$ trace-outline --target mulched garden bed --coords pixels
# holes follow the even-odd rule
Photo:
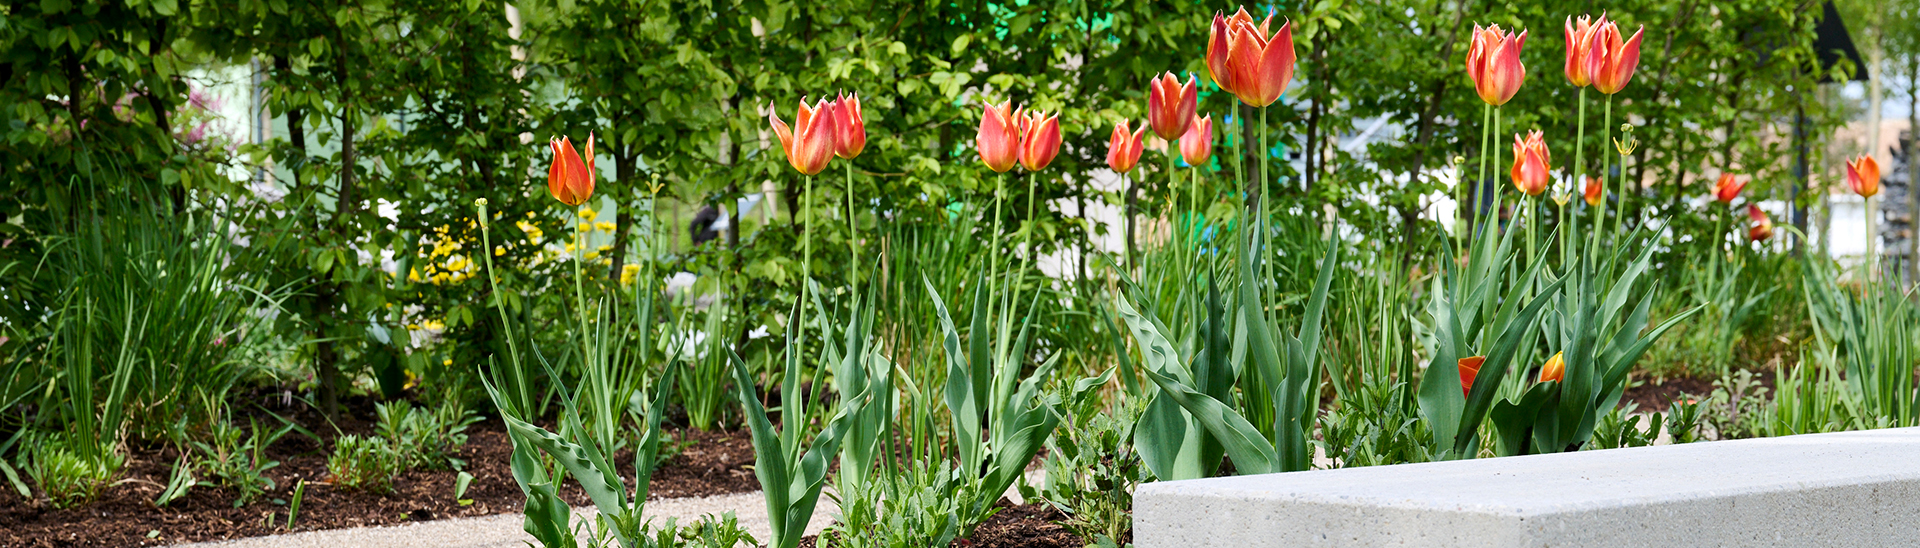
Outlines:
[[[233,508],[234,494],[224,489],[197,486],[186,497],[160,509],[151,505],[170,477],[178,453],[170,448],[135,448],[120,478],[92,503],[63,511],[22,499],[9,488],[0,493],[0,548],[149,546],[250,537],[284,533],[289,501],[300,479],[308,480],[295,531],[402,524],[408,522],[520,512],[524,499],[509,470],[511,446],[502,424],[495,418],[471,426],[470,438],[457,457],[467,462],[466,471],[475,477],[464,496],[471,503],[463,505],[454,499],[455,471],[410,471],[398,477],[390,494],[338,490],[317,481],[326,475],[326,453],[310,438],[295,434],[284,437],[267,452],[282,465],[267,472],[277,483],[274,491],[245,507]],[[654,473],[650,498],[706,496],[757,491],[759,486],[750,469],[753,459],[750,437],[744,433],[672,429],[672,437],[693,442]],[[576,486],[570,485],[561,492],[576,508],[592,504]],[[339,425],[347,433],[370,433],[370,424],[350,417]],[[327,424],[318,419],[301,424]]]
[[[1083,548],[1089,543],[1058,523],[1066,519],[1065,515],[1056,509],[1043,503],[1014,505],[1003,499],[998,503],[1002,510],[977,527],[971,538],[952,541],[950,548]],[[817,548],[817,537],[808,535],[801,540],[798,548]],[[1131,536],[1122,539],[1122,544],[1131,542]]]

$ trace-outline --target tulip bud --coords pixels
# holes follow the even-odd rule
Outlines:
[[[1256,26],[1243,11],[1226,20],[1228,28],[1224,68],[1228,75],[1224,80],[1232,85],[1222,87],[1255,108],[1273,104],[1285,91],[1294,75],[1296,60],[1290,22],[1284,23],[1280,29],[1269,34],[1271,15]]]
[[[1485,360],[1485,356],[1474,356],[1458,360],[1458,370],[1460,378],[1460,382],[1463,393],[1463,397],[1470,395],[1471,390],[1481,366]]]
[[[553,157],[549,172],[549,189],[552,196],[559,201],[570,206],[577,206],[587,201],[594,189],[594,173],[593,137],[591,133],[585,147],[584,162],[581,154],[577,153],[566,136],[550,140],[550,147]]]
[[[987,104],[984,108],[983,115],[976,138],[976,149],[981,159],[992,171],[1005,173],[1019,161],[1020,129],[1011,108],[1011,101],[999,105]]]
[[[867,139],[861,107],[857,94],[851,96],[843,94],[833,104],[835,108],[834,115],[836,139],[835,156],[846,159],[853,159],[863,152]]]
[[[1623,89],[1631,79],[1639,61],[1641,38],[1644,26],[1629,39],[1623,42],[1618,28],[1613,22],[1604,21],[1596,26],[1589,51],[1587,68],[1588,74],[1596,90],[1609,95],[1617,93]]]
[[[823,99],[810,107],[803,96],[797,109],[795,126],[791,129],[779,118],[772,104],[769,105],[769,121],[778,138],[790,164],[797,170],[806,175],[813,175],[822,171],[833,157],[838,147],[835,114],[837,106]]]
[[[1021,110],[1015,117],[1019,127],[1020,139],[1018,150],[1018,160],[1028,171],[1037,171],[1045,168],[1058,154],[1061,143],[1061,135],[1057,115],[1046,115],[1045,113]]]
[[[1749,239],[1756,242],[1768,240],[1773,232],[1773,225],[1768,215],[1755,205],[1750,204],[1748,210],[1751,223],[1748,233]]]
[[[1195,114],[1197,106],[1197,94],[1196,79],[1191,76],[1183,86],[1170,71],[1151,80],[1149,84],[1148,121],[1154,133],[1164,139],[1173,139],[1184,135]]]
[[[1565,74],[1570,83],[1578,87],[1584,87],[1590,84],[1590,77],[1587,67],[1594,34],[1598,27],[1607,23],[1604,13],[1597,24],[1591,22],[1589,16],[1583,15],[1578,18],[1577,22],[1570,16],[1565,23],[1566,41],[1566,51]]]
[[[1514,145],[1515,162],[1509,173],[1517,189],[1529,196],[1536,196],[1544,192],[1550,182],[1550,154],[1545,144],[1542,132],[1534,129],[1524,140],[1516,133]]]
[[[1180,147],[1183,158],[1189,165],[1197,167],[1204,166],[1209,162],[1213,146],[1213,138],[1212,123],[1209,116],[1193,118],[1186,133],[1180,138]]]
[[[1132,170],[1138,163],[1140,157],[1145,148],[1143,139],[1146,128],[1130,132],[1128,120],[1120,120],[1115,126],[1109,140],[1109,151],[1106,158],[1108,166],[1117,173],[1124,174]]]
[[[1556,352],[1542,367],[1538,382],[1557,382],[1564,380],[1565,368],[1565,364],[1562,353]]]
[[[1598,206],[1600,202],[1604,199],[1604,185],[1600,179],[1592,177],[1587,177],[1587,182],[1583,190],[1583,198],[1589,206]]]
[[[1722,173],[1716,182],[1714,194],[1715,200],[1723,204],[1730,204],[1741,192],[1747,183],[1739,180],[1733,173]]]
[[[1511,35],[1496,25],[1483,29],[1476,25],[1467,59],[1467,73],[1474,83],[1476,92],[1486,103],[1496,106],[1505,105],[1517,92],[1525,79],[1525,68],[1519,58],[1527,35],[1524,31],[1518,35]]]
[[[1847,182],[1852,191],[1861,196],[1869,198],[1879,194],[1880,174],[1877,162],[1872,155],[1863,155],[1846,163]]]

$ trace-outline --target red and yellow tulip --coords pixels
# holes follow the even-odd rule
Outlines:
[[[1030,171],[1037,171],[1046,167],[1058,154],[1062,139],[1057,114],[1051,115],[1041,112],[1023,110],[1016,112],[1015,118],[1019,129],[1018,159],[1020,164]]]
[[[1748,212],[1751,222],[1748,234],[1751,241],[1764,241],[1770,238],[1773,233],[1773,225],[1768,215],[1755,205],[1749,205]]]
[[[986,104],[976,138],[976,149],[983,162],[994,172],[1007,172],[1020,160],[1020,126],[1011,107],[1012,102],[1008,101],[998,105]]]
[[[1488,104],[1499,106],[1509,101],[1517,92],[1525,79],[1525,68],[1519,59],[1527,33],[1512,35],[1496,25],[1483,29],[1476,25],[1466,63],[1468,75],[1474,81],[1476,93]]]
[[[1557,382],[1564,380],[1565,368],[1565,363],[1562,353],[1556,352],[1542,367],[1538,382]]]
[[[1186,84],[1182,85],[1170,71],[1152,79],[1149,84],[1148,123],[1156,135],[1169,140],[1180,137],[1185,134],[1196,112],[1197,104],[1197,80],[1190,75]]]
[[[1183,158],[1190,166],[1199,167],[1208,165],[1213,147],[1213,124],[1209,115],[1192,119],[1186,132],[1180,139],[1179,144]]]
[[[1460,383],[1463,393],[1463,397],[1470,395],[1471,390],[1481,366],[1485,360],[1485,356],[1474,356],[1458,360],[1458,370],[1460,379]]]
[[[1603,19],[1595,28],[1588,53],[1586,70],[1596,90],[1609,95],[1617,93],[1623,89],[1631,79],[1639,61],[1641,38],[1644,26],[1631,37],[1623,42],[1617,25]]]
[[[1550,182],[1550,154],[1545,144],[1542,132],[1535,129],[1523,140],[1519,134],[1515,135],[1514,147],[1515,162],[1509,172],[1517,189],[1528,196],[1537,196],[1546,190]]]
[[[1722,173],[1715,184],[1714,194],[1715,200],[1724,204],[1730,204],[1742,191],[1747,183],[1738,179],[1733,173]]]
[[[1851,190],[1860,196],[1870,198],[1878,194],[1880,181],[1880,171],[1876,161],[1872,155],[1862,155],[1846,163],[1847,182]]]
[[[835,144],[835,156],[846,159],[853,159],[863,152],[867,139],[861,107],[857,94],[851,96],[843,94],[833,103],[834,108]]]
[[[1586,177],[1587,181],[1583,190],[1583,198],[1589,206],[1598,206],[1600,202],[1604,199],[1604,185],[1600,179],[1592,177]]]
[[[1577,87],[1584,87],[1591,84],[1591,77],[1587,69],[1593,36],[1600,25],[1607,23],[1604,13],[1600,18],[1598,24],[1593,23],[1589,16],[1583,15],[1576,20],[1570,16],[1565,22],[1566,46],[1566,59],[1564,71],[1568,81]]]
[[[835,122],[837,105],[824,99],[810,107],[803,96],[797,109],[795,126],[791,128],[778,117],[773,105],[769,104],[769,117],[770,123],[779,140],[790,165],[803,174],[814,175],[823,170],[838,150],[838,129]]]
[[[1146,128],[1131,131],[1127,120],[1120,120],[1115,126],[1110,136],[1109,143],[1109,149],[1106,159],[1108,166],[1117,173],[1125,174],[1133,169],[1138,163],[1144,148],[1143,138]]]
[[[1263,107],[1274,103],[1285,91],[1294,75],[1296,60],[1290,22],[1284,23],[1277,31],[1269,32],[1272,15],[1256,25],[1243,8],[1232,17],[1216,16],[1208,53],[1208,67],[1221,87],[1250,106]]]
[[[565,137],[550,140],[550,147],[553,157],[549,172],[549,189],[552,196],[559,201],[570,206],[579,206],[589,199],[594,189],[594,176],[593,137],[591,133],[585,147],[584,162],[582,154],[576,152],[569,139]]]

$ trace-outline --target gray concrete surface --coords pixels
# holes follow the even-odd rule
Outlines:
[[[1135,541],[1140,548],[1277,547],[1492,547],[1755,546],[1920,546],[1920,427],[1507,458],[1330,470],[1146,484],[1135,493]]]

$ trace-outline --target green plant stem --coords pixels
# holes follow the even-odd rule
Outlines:
[[[1495,229],[1499,229],[1498,212],[1500,211],[1503,185],[1496,184],[1491,186],[1492,198],[1492,204],[1489,215]],[[1500,128],[1502,109],[1496,107],[1493,111],[1493,132],[1496,136],[1501,132]],[[1496,172],[1501,161],[1500,146],[1492,146],[1490,151],[1492,155],[1492,165]]]
[[[1241,211],[1245,213],[1248,203],[1243,169],[1244,157],[1244,144],[1239,141],[1244,131],[1244,121],[1240,115],[1240,103],[1236,99],[1232,104],[1232,115],[1233,123],[1238,127],[1229,138],[1230,146],[1234,152],[1235,183],[1239,186],[1235,189],[1241,198]]]
[[[1493,109],[1491,104],[1483,103],[1482,132],[1482,137],[1478,161],[1478,171],[1474,180],[1470,182],[1463,182],[1459,185],[1462,196],[1458,206],[1471,215],[1478,201],[1478,193],[1479,185],[1486,181],[1490,138],[1492,134],[1492,117]],[[1462,239],[1459,253],[1464,254],[1466,245],[1463,241],[1467,234],[1456,234],[1456,239]],[[1477,214],[1467,222],[1468,227],[1477,226]]]
[[[1267,208],[1270,200],[1268,169],[1270,150],[1268,143],[1267,107],[1261,107],[1260,112],[1260,148],[1259,152],[1260,164],[1259,168],[1261,183],[1261,192],[1258,205],[1259,209],[1259,219],[1260,234],[1263,242],[1271,233],[1270,216]],[[1271,266],[1270,261],[1263,260],[1268,253],[1262,252],[1259,257],[1249,257],[1248,260],[1260,260],[1263,275],[1261,279],[1263,284],[1270,282],[1272,278]],[[1249,222],[1250,229],[1255,225]]]
[[[524,407],[531,402],[530,394],[526,390],[526,384],[520,368],[521,363],[517,349],[517,341],[513,333],[511,325],[504,307],[504,298],[499,289],[495,268],[492,259],[492,247],[490,237],[490,220],[485,202],[481,200],[477,205],[479,223],[482,230],[484,247],[480,253],[487,268],[487,275],[496,309],[500,315],[502,327],[505,333],[512,363],[510,369],[514,374],[516,381],[515,389],[519,392],[520,398],[515,404]],[[528,410],[524,409],[511,410],[518,415]]]
[[[1575,165],[1573,173],[1573,185],[1570,189],[1574,192],[1583,194],[1584,174],[1584,146],[1586,98],[1587,87],[1582,86],[1579,91],[1578,108],[1577,137],[1575,144]]]
[[[810,289],[811,275],[811,237],[812,231],[811,199],[813,184],[813,176],[808,174],[805,178],[802,202],[800,206],[800,213],[802,217],[802,243],[803,251],[802,278],[796,297],[798,304],[797,336],[794,340],[798,344],[805,340],[807,301],[807,293]]]
[[[845,162],[846,172],[846,195],[848,212],[849,239],[848,244],[851,257],[848,280],[850,284],[857,285],[858,277],[862,264],[859,259],[859,243],[853,185],[853,168],[851,160]]]
[[[1604,190],[1606,185],[1608,166],[1604,160],[1605,156],[1603,153],[1601,170],[1603,175],[1601,179],[1603,191],[1593,227],[1592,243],[1589,252],[1597,254],[1601,244],[1602,230],[1607,214],[1607,205],[1604,195]],[[1602,136],[1603,143],[1609,143],[1611,112],[1613,97],[1608,95],[1603,117]]]
[[[577,224],[573,228],[575,235],[574,265],[575,269],[574,283],[576,291],[576,304],[579,327],[578,335],[583,351],[581,358],[581,363],[584,369],[591,355],[591,344],[588,339],[589,335],[586,321],[582,263],[586,253],[584,233]],[[586,223],[585,217],[580,214],[576,205],[574,211],[580,223]]]

